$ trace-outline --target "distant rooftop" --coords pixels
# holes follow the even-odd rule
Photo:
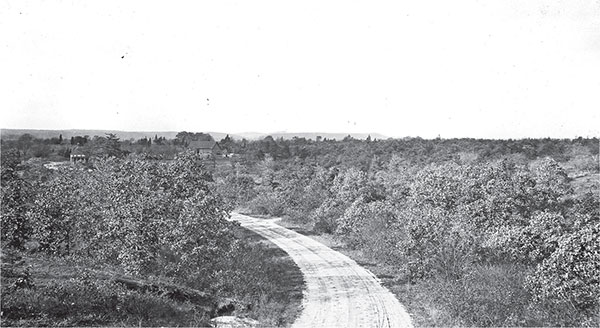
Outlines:
[[[189,147],[199,149],[212,149],[216,144],[216,142],[214,141],[190,141],[189,143]]]

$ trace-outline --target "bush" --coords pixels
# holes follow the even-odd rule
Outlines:
[[[317,232],[329,233],[332,234],[337,230],[338,226],[338,220],[343,214],[345,210],[345,204],[339,202],[339,201],[328,199],[324,202],[316,209],[312,218],[313,224],[313,230]]]
[[[435,279],[427,282],[431,287],[427,289],[438,305],[452,317],[460,319],[460,326],[522,326],[532,324],[524,319],[527,310],[529,295],[523,285],[525,274],[522,267],[512,266],[475,266],[459,280]]]
[[[365,202],[362,197],[356,200],[344,213],[338,220],[336,233],[340,234],[350,247],[359,248],[363,249],[368,252],[381,259],[389,258],[389,251],[392,247],[392,240],[389,233],[392,222],[396,221],[395,212],[395,208],[387,202],[383,201]]]
[[[548,257],[556,249],[559,237],[564,234],[568,226],[568,222],[561,214],[545,211],[545,212],[536,212],[526,225],[517,225],[502,227],[491,233],[483,244],[500,258],[507,261],[515,261],[523,263],[539,263]]]
[[[238,205],[245,204],[256,197],[257,193],[255,189],[255,183],[252,177],[246,174],[232,174],[218,180],[216,184],[216,192],[226,199],[232,208]]]
[[[557,249],[537,267],[536,272],[528,278],[528,286],[536,295],[535,300],[539,302],[554,302],[559,303],[567,301],[580,310],[588,312],[597,311],[600,304],[600,222],[597,218],[587,217],[578,222],[574,231],[559,238]]]
[[[593,156],[591,155],[582,156],[584,155],[579,155],[569,160],[568,164],[574,167],[578,173],[583,172],[594,172],[598,173],[600,170],[600,161],[598,155]]]
[[[283,201],[280,195],[274,192],[264,191],[259,190],[258,196],[251,201],[250,201],[248,205],[252,213],[262,215],[281,216],[285,210],[284,206]]]
[[[406,263],[409,279],[420,279],[440,275],[450,278],[460,278],[472,263],[476,261],[476,237],[467,223],[459,215],[450,213],[440,208],[424,205],[411,204],[405,208],[398,210],[398,219],[392,226],[390,230],[394,231],[394,252],[399,258],[400,263]]]

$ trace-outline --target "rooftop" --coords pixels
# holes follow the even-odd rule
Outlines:
[[[189,143],[189,147],[191,148],[202,149],[212,149],[217,143],[214,141],[190,141]]]

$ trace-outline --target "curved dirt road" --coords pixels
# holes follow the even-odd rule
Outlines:
[[[339,253],[312,239],[278,225],[272,220],[258,219],[239,214],[233,212],[232,219],[240,222],[242,226],[254,231],[270,240],[289,254],[299,267],[303,273],[307,288],[304,292],[302,312],[292,327],[408,327],[412,326],[410,317],[403,307],[397,300],[394,295],[382,286],[374,275],[343,254]]]

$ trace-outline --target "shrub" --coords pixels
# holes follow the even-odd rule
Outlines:
[[[600,170],[600,161],[598,155],[593,156],[591,155],[579,155],[569,160],[569,165],[571,165],[579,172],[594,172],[598,173]]]
[[[576,223],[574,231],[559,238],[556,250],[538,266],[536,271],[528,279],[528,286],[534,292],[536,301],[564,302],[568,301],[578,309],[584,311],[597,311],[600,303],[600,219],[588,216],[582,218]]]
[[[448,312],[451,317],[460,319],[460,326],[523,326],[531,323],[525,321],[528,304],[529,294],[523,287],[525,275],[523,267],[513,266],[473,266],[468,273],[458,280],[437,278],[427,282],[430,286],[427,290],[441,308]]]
[[[232,174],[218,180],[216,184],[216,192],[224,197],[232,207],[246,203],[253,199],[257,196],[254,179],[250,175],[244,174]]]
[[[524,263],[539,263],[548,257],[556,249],[559,237],[564,234],[568,226],[568,222],[561,214],[545,211],[545,212],[536,212],[526,225],[516,225],[501,227],[490,234],[489,239],[488,237],[483,245],[497,254],[499,258],[510,261],[518,261]]]
[[[363,249],[379,258],[384,259],[389,257],[389,251],[392,242],[389,236],[391,223],[396,220],[394,207],[387,202],[383,201],[365,202],[364,197],[359,197],[344,213],[338,220],[336,233],[340,234],[349,246]]]
[[[281,216],[284,212],[284,206],[282,198],[278,193],[274,192],[265,191],[259,190],[258,196],[248,203],[248,205],[252,213],[263,215]]]
[[[345,204],[333,199],[328,199],[324,202],[316,209],[312,218],[313,222],[313,230],[317,232],[333,233],[337,230],[338,226],[338,220],[343,214],[345,210]]]
[[[571,195],[573,191],[572,187],[570,186],[567,174],[563,168],[554,160],[550,158],[546,158],[533,164],[532,174],[536,182],[535,189],[534,200],[536,201],[535,208],[540,210],[549,209],[559,210],[561,203],[565,196]]]

